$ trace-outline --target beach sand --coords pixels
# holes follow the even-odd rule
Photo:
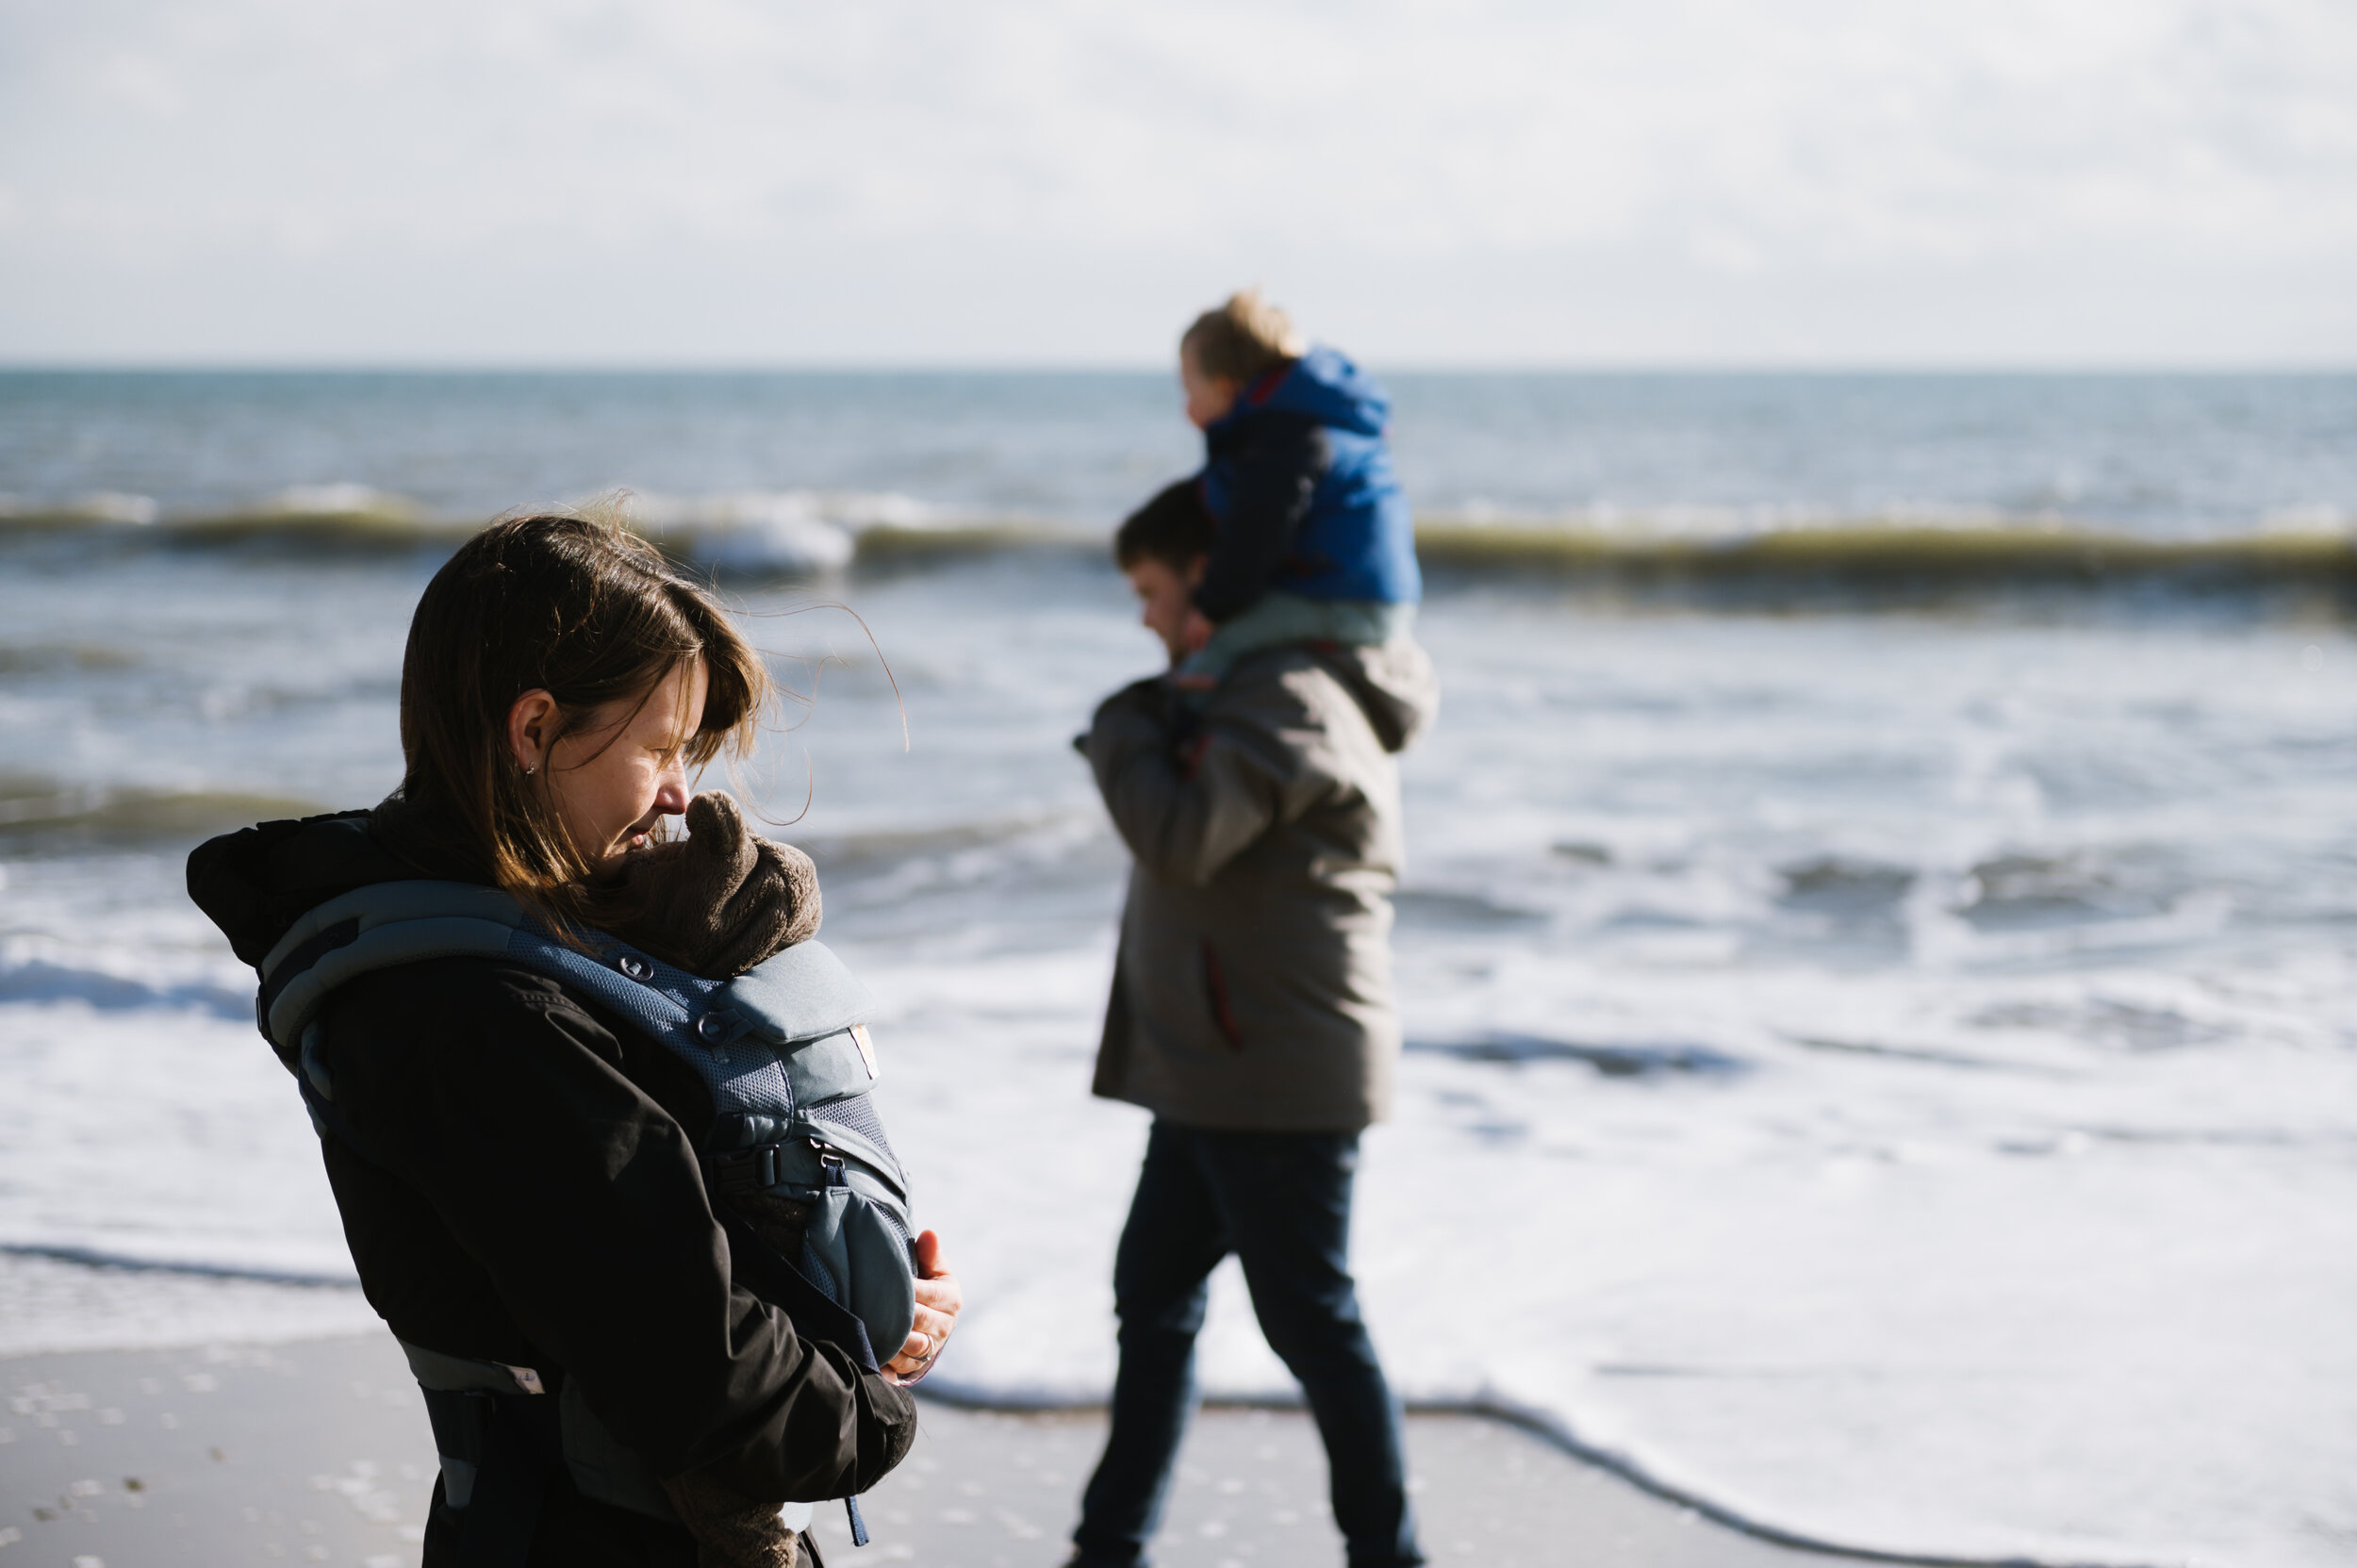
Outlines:
[[[330,1563],[386,1568],[415,1562],[437,1464],[421,1404],[390,1336],[380,1333],[268,1345],[24,1355],[0,1362],[0,1568],[144,1568],[151,1564]],[[1408,1431],[1426,1547],[1435,1561],[1521,1568],[1574,1561],[1602,1568],[1749,1568],[1797,1555],[1715,1527],[1505,1425],[1471,1416],[1416,1415]],[[899,1561],[960,1568],[1057,1564],[1103,1429],[1102,1414],[1013,1414],[965,1410],[930,1399],[912,1458],[864,1503],[874,1543],[853,1552],[837,1505],[821,1506],[816,1534],[831,1564]],[[1284,1411],[1213,1409],[1195,1427],[1157,1558],[1167,1568],[1340,1562],[1341,1547],[1326,1509],[1324,1458],[1306,1417]]]

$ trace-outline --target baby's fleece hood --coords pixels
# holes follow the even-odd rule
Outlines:
[[[1235,414],[1270,410],[1306,414],[1324,425],[1369,437],[1381,437],[1388,421],[1389,399],[1378,384],[1340,352],[1323,346],[1314,348],[1284,372],[1248,386],[1236,404]]]

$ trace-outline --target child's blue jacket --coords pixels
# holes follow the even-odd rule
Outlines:
[[[1320,347],[1244,387],[1229,413],[1208,427],[1201,494],[1219,530],[1195,602],[1214,622],[1231,619],[1272,588],[1315,599],[1414,603],[1422,595],[1410,512],[1394,472],[1384,436],[1390,401],[1376,381],[1335,350]]]

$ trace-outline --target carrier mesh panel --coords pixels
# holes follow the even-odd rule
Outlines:
[[[814,1121],[834,1123],[871,1142],[898,1164],[897,1154],[887,1140],[881,1119],[871,1105],[869,1095],[862,1094],[849,1098],[810,1107],[803,1113]]]
[[[880,1117],[873,1108],[869,1096],[863,1094],[845,1099],[808,1108],[804,1114],[815,1122],[832,1122],[871,1142],[898,1166],[898,1158],[885,1135]],[[898,1237],[904,1248],[912,1238],[889,1209],[879,1208],[877,1213]]]

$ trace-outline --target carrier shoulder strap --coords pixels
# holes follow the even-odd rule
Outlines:
[[[284,1055],[298,1049],[302,1033],[330,992],[358,975],[375,969],[449,956],[505,956],[525,926],[525,911],[511,896],[496,889],[460,883],[412,881],[371,884],[322,903],[299,919],[257,966],[262,980],[256,1001],[258,1028]]]
[[[872,1053],[854,1030],[875,1010],[873,997],[831,950],[816,940],[791,946],[733,981],[713,981],[676,967],[596,929],[579,931],[570,943],[554,937],[510,894],[475,884],[420,880],[371,884],[322,903],[295,923],[261,963],[256,1021],[284,1061],[332,1098],[315,1050],[307,1048],[309,1028],[334,989],[369,971],[444,957],[473,956],[503,960],[551,977],[618,1014],[663,1045],[703,1080],[717,1117],[769,1116],[865,1093],[877,1074]]]
[[[260,964],[257,1025],[283,1055],[299,1050],[304,1031],[335,988],[371,970],[451,956],[500,957],[576,985],[670,1046],[696,1060],[748,1035],[777,1048],[840,1034],[873,1013],[873,996],[822,943],[806,940],[731,981],[717,982],[684,971],[599,931],[581,931],[577,945],[557,940],[509,893],[475,884],[422,880],[370,884],[321,904],[297,921]],[[714,1084],[719,1111],[750,1108],[757,1085],[733,1089],[723,1074]]]
[[[461,882],[405,881],[372,884],[321,904],[297,922],[263,960],[257,1010],[263,1031],[294,1073],[317,1127],[367,1159],[372,1157],[338,1110],[314,1025],[331,991],[366,972],[445,956],[502,958],[579,987],[628,1017],[697,1070],[712,1091],[717,1113],[779,1111],[823,1096],[840,1080],[869,1075],[847,1031],[873,1009],[872,997],[832,953],[815,941],[797,944],[732,982],[715,982],[677,969],[600,932],[584,933],[589,952],[555,940],[510,894]],[[811,1335],[836,1343],[866,1372],[881,1362],[862,1320],[764,1243],[726,1206],[718,1207],[740,1276]],[[728,1046],[750,1035],[767,1048],[729,1050]]]

